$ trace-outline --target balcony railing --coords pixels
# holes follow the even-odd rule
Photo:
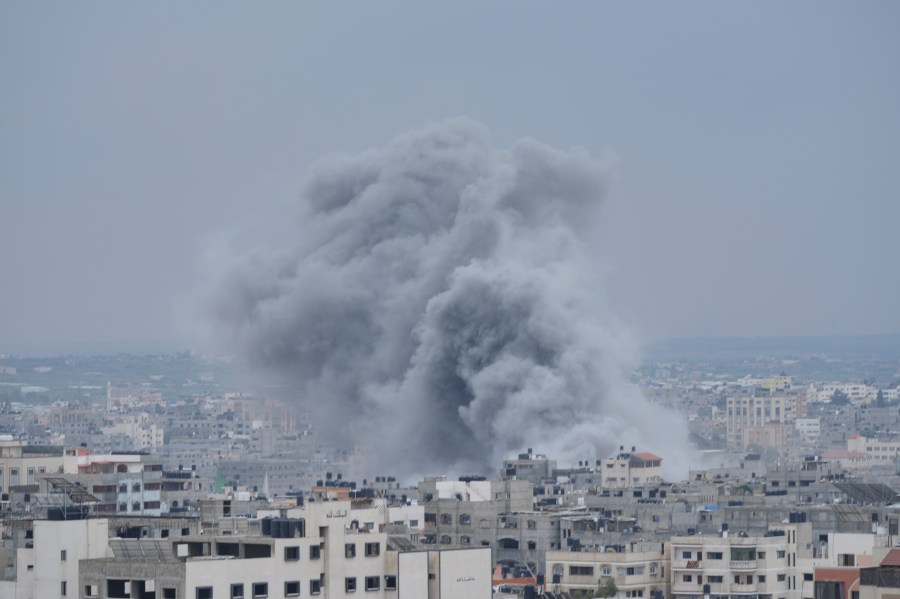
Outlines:
[[[731,570],[752,570],[757,568],[757,560],[732,560],[729,562]]]
[[[672,585],[672,592],[689,592],[702,593],[702,585],[696,582],[691,582],[675,581]]]
[[[750,584],[732,584],[730,589],[733,594],[753,594],[757,593],[757,586],[754,582]]]

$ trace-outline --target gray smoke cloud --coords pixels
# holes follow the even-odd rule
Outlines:
[[[288,377],[317,414],[328,435],[363,447],[373,466],[401,476],[448,471],[491,473],[511,454],[531,446],[564,462],[607,457],[622,443],[662,454],[670,465],[683,466],[687,434],[680,418],[648,402],[629,381],[636,351],[631,335],[605,311],[592,241],[610,174],[609,166],[582,149],[559,150],[525,138],[504,151],[492,150],[485,127],[459,118],[404,134],[385,147],[353,156],[332,156],[314,165],[303,188],[293,241],[280,249],[257,249],[231,260],[214,289],[213,323],[252,363]]]

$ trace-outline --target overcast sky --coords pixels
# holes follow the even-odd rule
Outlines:
[[[494,147],[506,148],[519,138],[532,137],[553,146],[614,153],[618,164],[595,248],[598,267],[606,269],[610,303],[643,337],[900,333],[900,34],[900,2],[595,3],[541,4],[527,2],[379,3],[128,3],[3,2],[0,6],[0,352],[45,352],[74,347],[190,347],[183,307],[202,275],[203,253],[227,235],[268,236],[267,227],[296,199],[304,174],[318,157],[331,152],[360,152],[428,122],[462,114],[482,122],[492,131]]]

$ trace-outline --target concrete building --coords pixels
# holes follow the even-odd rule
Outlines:
[[[602,475],[602,486],[603,490],[645,486],[650,485],[656,485],[662,482],[661,457],[648,452],[636,452],[633,446],[631,452],[624,451],[624,446],[620,446],[620,450],[618,454],[610,458],[601,460],[600,468]]]
[[[673,537],[671,541],[671,596],[678,599],[711,597],[763,596],[775,599],[800,599],[800,585],[796,573],[797,558],[811,557],[811,526],[807,523],[772,527],[765,536],[750,536],[745,533],[730,534],[726,530],[719,536],[705,536]]]
[[[666,543],[633,542],[619,547],[610,546],[588,551],[548,551],[546,557],[547,587],[555,593],[597,590],[598,582],[610,577],[615,583],[618,590],[616,597],[621,599],[639,597],[637,598],[670,597],[670,582],[667,572],[669,557]]]
[[[12,487],[32,487],[36,492],[39,476],[49,473],[57,473],[63,470],[63,448],[48,446],[33,446],[18,440],[9,439],[0,441],[0,493],[9,492]]]
[[[28,531],[32,539],[13,548],[14,553],[10,556],[10,550],[5,541],[0,552],[0,558],[4,563],[3,576],[0,580],[0,597],[7,599],[48,599],[78,597],[79,565],[82,560],[107,557],[108,547],[108,521],[104,519],[88,520],[49,520],[33,521],[33,527]],[[4,539],[12,538],[4,534]]]
[[[405,539],[389,538],[387,533],[361,526],[359,517],[365,515],[352,509],[350,501],[320,501],[284,511],[286,518],[259,521],[260,533],[192,536],[173,539],[116,541],[112,546],[115,557],[82,561],[79,585],[82,599],[109,599],[152,596],[164,599],[202,599],[318,596],[331,598],[368,597],[432,598],[469,597],[488,599],[491,595],[491,553],[489,548],[446,550],[417,550]]]
[[[526,480],[530,482],[534,485],[538,485],[548,480],[552,480],[556,469],[556,461],[548,459],[547,456],[533,453],[530,447],[527,453],[518,454],[517,459],[508,460],[504,460],[501,470],[501,479],[513,479]]]

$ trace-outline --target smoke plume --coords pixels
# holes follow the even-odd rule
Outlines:
[[[526,138],[504,151],[492,150],[484,127],[468,120],[452,120],[405,134],[385,147],[357,155],[328,157],[313,167],[303,188],[294,241],[281,249],[256,249],[231,262],[216,286],[213,323],[252,363],[288,377],[319,418],[325,433],[364,448],[374,465],[401,476],[437,472],[495,472],[503,458],[530,446],[563,462],[608,457],[621,443],[660,453],[670,462],[683,452],[686,436],[678,418],[648,403],[629,381],[635,353],[631,338],[605,311],[592,241],[609,176],[609,167],[583,150],[558,150]]]

